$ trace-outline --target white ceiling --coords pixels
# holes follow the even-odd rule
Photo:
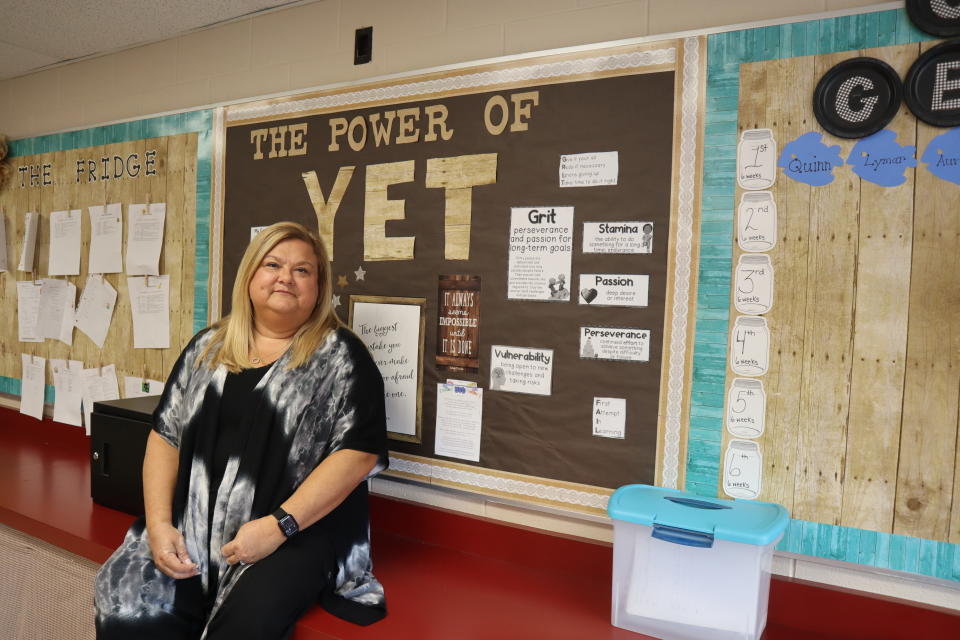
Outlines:
[[[56,64],[162,40],[214,24],[285,5],[300,4],[302,0],[0,0],[0,80],[19,76]]]

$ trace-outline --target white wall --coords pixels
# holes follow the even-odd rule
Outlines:
[[[324,0],[241,20],[176,38],[0,82],[0,132],[19,138],[278,93],[499,56],[634,37],[647,36],[879,5],[868,0]],[[372,485],[376,492],[480,516],[600,541],[611,541],[610,524],[604,520],[532,510],[496,500],[378,479]],[[775,570],[781,574],[960,609],[960,586],[835,563],[782,556],[776,559]],[[354,29],[374,26],[373,62],[357,67],[352,65]]]
[[[153,44],[66,65],[0,82],[0,133],[19,138],[278,93],[449,64],[547,49],[878,5],[867,0],[324,0],[251,17]],[[352,65],[355,28],[374,26],[373,62],[359,66]]]

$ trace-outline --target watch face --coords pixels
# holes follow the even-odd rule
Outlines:
[[[298,531],[298,526],[293,516],[288,514],[278,521],[279,525],[285,536],[289,537]]]

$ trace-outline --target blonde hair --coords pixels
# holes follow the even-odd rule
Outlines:
[[[213,335],[197,362],[204,362],[212,369],[222,364],[233,373],[254,367],[249,355],[254,343],[254,311],[249,295],[249,284],[265,257],[278,243],[294,239],[303,241],[312,246],[317,262],[318,294],[317,303],[311,315],[297,331],[291,344],[288,368],[299,367],[305,363],[330,332],[342,326],[332,306],[332,280],[330,260],[321,240],[304,226],[293,222],[278,222],[260,231],[247,247],[241,260],[233,287],[231,313],[212,326]]]

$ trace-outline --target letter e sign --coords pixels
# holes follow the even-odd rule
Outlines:
[[[920,120],[937,127],[954,127],[960,125],[960,42],[953,40],[938,45],[925,52],[914,62],[907,74],[905,82],[905,96],[908,107]]]

